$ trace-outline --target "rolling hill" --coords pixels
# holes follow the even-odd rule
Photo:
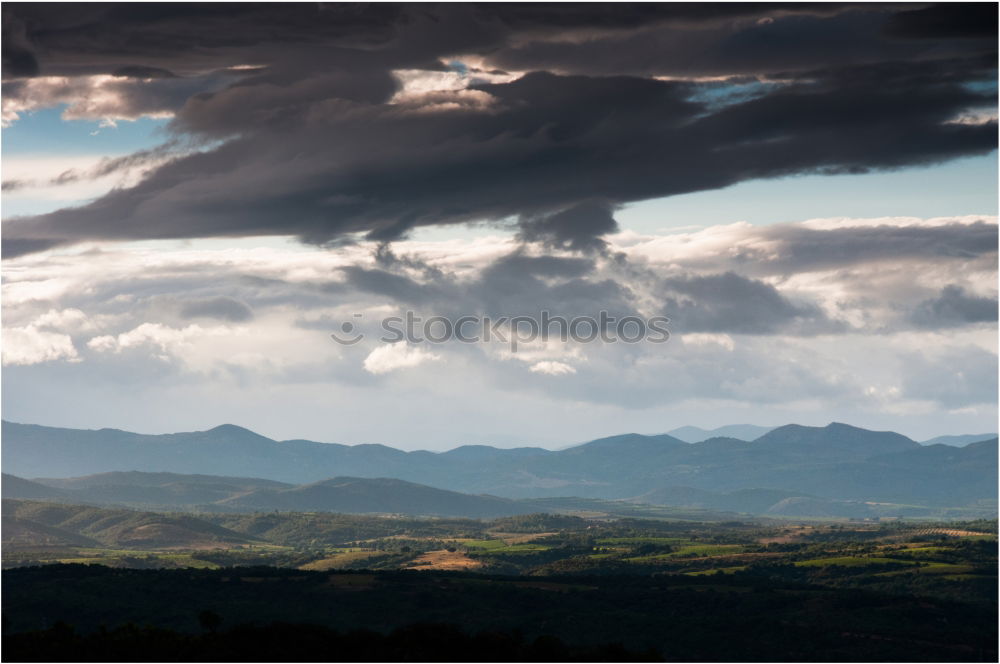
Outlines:
[[[529,513],[537,510],[528,505],[511,500],[489,496],[479,496],[438,489],[401,480],[384,478],[369,479],[346,477],[340,477],[286,489],[260,489],[220,501],[222,506],[246,509],[274,509],[305,512],[322,511],[349,513],[384,513],[485,518]]]
[[[3,498],[15,498],[31,500],[52,501],[63,501],[72,499],[71,495],[57,488],[8,474],[3,472],[0,487]]]
[[[35,483],[58,493],[50,497],[38,497],[38,499],[64,500],[100,504],[145,505],[151,507],[200,505],[213,503],[237,495],[257,490],[290,488],[295,485],[270,480],[255,478],[240,478],[194,474],[130,472],[113,471],[80,477],[66,478],[39,478]],[[33,498],[29,495],[8,496],[5,483],[5,497]]]
[[[7,498],[77,504],[108,505],[162,509],[194,508],[211,511],[290,511],[307,512],[374,513],[485,518],[524,514],[539,510],[530,503],[495,497],[463,494],[395,479],[339,477],[299,486],[259,479],[134,472],[106,473],[76,478],[28,480],[7,474],[3,474],[3,497]]]
[[[188,515],[174,515],[87,506],[3,499],[3,544],[23,546],[104,546],[134,549],[159,548],[214,548],[255,542],[255,539]]]

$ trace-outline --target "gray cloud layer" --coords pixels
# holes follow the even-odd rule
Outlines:
[[[123,113],[172,112],[174,132],[196,141],[224,141],[220,146],[165,163],[132,188],[117,190],[86,206],[7,222],[3,239],[6,257],[86,240],[293,235],[313,244],[342,243],[353,233],[388,242],[419,226],[517,219],[522,239],[577,251],[602,251],[601,236],[616,229],[612,210],[625,202],[722,187],[745,180],[809,172],[839,173],[903,167],[987,152],[996,147],[996,121],[974,124],[950,122],[965,111],[994,105],[996,92],[979,84],[995,80],[996,40],[982,26],[996,23],[995,5],[920,7],[825,5],[334,5],[85,5],[62,9],[24,4],[4,6],[5,94],[16,100],[34,76],[116,74]],[[400,69],[464,76],[464,89],[438,89],[397,99]],[[729,77],[725,83],[690,80],[704,76]]]
[[[929,327],[939,327],[958,326],[970,323],[995,322],[998,316],[998,302],[996,297],[979,297],[967,294],[961,286],[950,285],[943,288],[939,297],[923,301],[914,312],[913,319],[918,325]]]

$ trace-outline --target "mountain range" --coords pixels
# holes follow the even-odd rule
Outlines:
[[[481,519],[532,513],[588,513],[622,517],[650,517],[707,521],[732,520],[738,513],[774,517],[851,517],[911,516],[930,517],[954,516],[954,509],[821,498],[802,491],[775,489],[744,489],[723,493],[682,486],[664,487],[627,500],[607,500],[577,497],[514,499],[464,494],[388,478],[358,478],[342,477],[296,486],[267,480],[133,471],[104,473],[76,478],[46,478],[30,480],[3,473],[2,492],[4,500],[31,501],[172,512],[191,511],[201,514],[216,513],[324,512],[472,518]],[[982,506],[973,510],[959,508],[960,516],[989,516],[989,510]]]
[[[995,439],[957,447],[939,444],[923,445],[897,433],[872,431],[834,422],[824,428],[785,424],[751,441],[721,436],[690,444],[668,434],[652,435],[627,434],[600,439],[558,451],[535,448],[501,449],[484,446],[466,446],[440,453],[424,451],[407,452],[381,445],[346,445],[299,440],[275,441],[237,426],[225,425],[206,431],[149,436],[111,429],[74,430],[3,422],[3,470],[22,477],[62,478],[118,471],[223,476],[221,480],[163,482],[132,491],[146,503],[157,503],[174,492],[197,493],[202,504],[228,500],[248,508],[267,505],[269,509],[307,509],[333,494],[347,506],[351,490],[331,483],[346,478],[389,478],[455,492],[508,499],[571,496],[600,499],[631,499],[657,491],[682,488],[725,494],[750,489],[781,490],[796,499],[875,502],[925,506],[995,506],[997,486],[997,444]],[[59,490],[74,488],[50,479],[42,485]],[[100,482],[88,490],[100,492],[107,482]],[[383,511],[397,511],[388,503]]]

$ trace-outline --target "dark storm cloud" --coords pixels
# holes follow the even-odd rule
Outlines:
[[[543,310],[555,315],[574,316],[584,312],[594,313],[604,311],[619,316],[634,314],[637,305],[628,287],[609,275],[599,273],[594,262],[586,259],[526,256],[520,253],[515,253],[496,260],[484,269],[478,279],[470,285],[466,298],[473,311],[481,311],[492,316],[511,315],[538,316]]]
[[[79,3],[57,5],[24,3],[3,7],[5,61],[8,45],[7,26],[17,38],[9,46],[29,52],[39,62],[38,73],[45,75],[71,75],[111,73],[123,67],[152,67],[187,75],[226,65],[248,64],[231,60],[257,53],[269,60],[279,57],[279,51],[288,45],[308,43],[315,47],[336,43],[371,47],[390,38],[402,13],[400,6],[386,4],[358,5],[354,4],[210,3]],[[4,70],[4,78],[18,74]]]
[[[995,40],[998,30],[998,11],[995,3],[984,2],[975,4],[959,3],[945,3],[917,9],[898,12],[890,17],[885,26],[886,33],[896,37],[916,39],[935,39],[946,38]]]
[[[3,8],[2,41],[2,68],[4,81],[9,77],[29,77],[39,75],[39,64],[32,50],[32,45],[28,35],[28,28],[26,21]]]
[[[351,290],[386,298],[388,302],[409,307],[422,315],[444,315],[454,320],[463,315],[484,314],[492,317],[539,316],[544,311],[569,318],[582,315],[596,316],[602,310],[617,318],[640,315],[652,305],[657,314],[671,318],[671,328],[683,333],[703,332],[760,335],[795,335],[838,334],[849,330],[842,322],[829,319],[813,301],[794,300],[772,285],[731,271],[711,274],[684,273],[664,280],[655,270],[644,270],[611,257],[599,259],[527,255],[519,250],[485,264],[474,278],[463,278],[447,273],[412,275],[413,269],[421,266],[413,256],[386,268],[372,269],[354,266],[341,270],[347,280],[335,290],[342,298]]]
[[[528,277],[535,278],[539,277],[546,278],[554,277],[559,278],[577,278],[585,276],[595,269],[594,261],[587,259],[545,255],[541,256],[531,256],[518,252],[503,257],[491,264],[485,274],[491,279],[501,279]]]
[[[133,188],[114,191],[87,206],[9,222],[3,246],[7,256],[85,240],[291,235],[313,244],[335,243],[354,233],[389,242],[420,226],[487,220],[519,220],[521,238],[579,251],[602,250],[601,236],[617,228],[611,212],[621,203],[728,186],[744,180],[810,172],[844,173],[931,163],[995,149],[996,124],[948,124],[966,110],[995,104],[995,94],[967,84],[994,78],[995,40],[961,39],[967,31],[953,21],[937,33],[890,6],[784,5],[390,5],[233,5],[86,5],[57,12],[40,5],[6,5],[14,49],[31,49],[43,75],[164,71],[177,77],[122,78],[118,91],[128,112],[174,111],[173,131],[206,140],[229,139],[217,148],[167,163]],[[476,83],[464,92],[441,92],[388,105],[399,88],[394,69],[445,70],[444,60],[461,55],[480,55],[490,67],[533,72],[507,83]],[[645,78],[649,76],[781,76],[782,83],[718,105],[699,96],[708,85]],[[255,65],[254,70],[213,74],[236,65]],[[4,90],[16,98],[25,78]]]
[[[616,231],[619,227],[613,216],[613,206],[606,202],[597,202],[587,201],[545,216],[523,218],[520,223],[521,230],[520,237],[528,242],[540,241],[557,248],[586,252],[602,250],[607,246],[599,237]]]
[[[331,292],[343,293],[345,288],[383,297],[394,303],[417,308],[430,315],[443,315],[457,318],[464,315],[483,314],[496,317],[525,315],[538,316],[543,311],[571,317],[586,312],[608,311],[618,316],[636,314],[636,304],[630,290],[612,277],[600,273],[592,259],[554,256],[532,256],[516,251],[487,263],[474,278],[462,278],[430,268],[411,256],[377,269],[354,266],[342,269],[346,281],[333,283]]]
[[[995,270],[998,238],[997,223],[984,221],[972,223],[945,223],[933,226],[883,224],[823,229],[808,228],[798,224],[775,225],[758,230],[755,236],[767,241],[765,246],[755,243],[733,248],[725,260],[732,260],[743,269],[759,274],[793,274],[803,271],[835,269],[885,261],[944,261],[993,260]],[[707,262],[714,264],[718,261],[712,257],[704,257]]]
[[[343,269],[348,285],[358,290],[377,295],[386,296],[395,301],[410,304],[420,304],[440,296],[440,291],[434,288],[433,284],[422,284],[406,276],[381,269],[369,269],[357,266],[353,266]]]
[[[939,297],[921,302],[913,315],[913,322],[920,326],[937,328],[958,326],[973,323],[987,322],[996,323],[998,316],[998,302],[996,297],[990,298],[967,294],[960,286],[950,285],[942,289]]]
[[[664,281],[664,315],[670,317],[672,325],[682,332],[711,332],[749,334],[771,334],[790,331],[796,327],[805,330],[832,332],[836,325],[828,322],[814,305],[795,304],[769,284],[743,277],[732,272],[722,274],[677,278]]]
[[[112,75],[117,77],[140,78],[176,78],[176,74],[168,70],[162,68],[131,65],[133,66],[124,66],[115,70]]]
[[[55,5],[20,3],[4,7],[4,58],[22,66],[4,71],[4,76],[65,75],[112,72],[122,67],[154,67],[186,75],[225,65],[244,57],[265,65],[310,52],[314,60],[330,58],[330,47],[361,51],[400,51],[397,57],[412,61],[456,54],[460,51],[488,53],[516,39],[532,40],[612,32],[626,32],[670,25],[704,28],[721,25],[741,25],[767,15],[833,15],[849,7],[841,4],[818,5],[778,3],[514,3],[510,4],[270,3],[81,3]]]
[[[866,4],[853,6],[816,4],[798,7],[745,4],[747,14],[672,20],[646,25],[641,29],[590,34],[585,47],[569,39],[520,39],[490,52],[489,63],[512,70],[545,69],[564,73],[653,75],[692,77],[747,75],[772,77],[819,67],[870,64],[887,61],[927,58],[927,40],[935,40],[936,57],[953,57],[961,54],[994,52],[996,45],[997,7],[991,3],[969,4],[955,3],[913,10],[898,5]]]

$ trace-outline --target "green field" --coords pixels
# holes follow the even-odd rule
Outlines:
[[[487,555],[497,556],[531,554],[549,550],[551,546],[530,542],[515,544],[508,544],[498,539],[470,540],[459,541],[461,546],[467,550],[470,555],[479,556]]]
[[[742,552],[745,548],[739,545],[717,544],[691,544],[675,550],[669,555],[673,557],[696,556],[718,556]]]
[[[720,572],[724,574],[732,574],[736,572],[746,570],[748,566],[734,566],[730,567],[723,567],[684,573],[689,576],[704,576],[718,573]]]
[[[659,553],[626,558],[630,562],[642,562],[640,563],[686,558],[724,556],[744,552],[744,547],[740,545],[710,544],[690,544],[679,548],[671,552]]]
[[[498,539],[462,539],[454,541],[463,547],[470,550],[485,551],[494,551],[501,550],[507,547],[506,543],[502,540]]]
[[[614,537],[612,538],[603,538],[595,540],[596,544],[617,545],[640,545],[645,544],[668,545],[673,545],[686,543],[690,541],[686,538],[680,537]]]
[[[798,567],[825,567],[830,566],[853,567],[862,567],[871,565],[886,564],[917,565],[920,564],[914,561],[882,557],[846,556],[834,557],[815,559],[795,562],[794,565]]]
[[[207,560],[200,560],[192,556],[192,552],[166,552],[132,551],[109,549],[77,549],[56,554],[52,552],[36,554],[34,561],[38,564],[94,564],[124,567],[145,566],[161,568],[182,568],[215,569],[220,566]]]
[[[974,570],[974,567],[969,565],[931,562],[932,563],[925,563],[902,570],[897,570],[878,574],[877,576],[888,576],[906,574],[939,575],[946,578],[957,577],[971,577],[976,575],[968,574]]]

